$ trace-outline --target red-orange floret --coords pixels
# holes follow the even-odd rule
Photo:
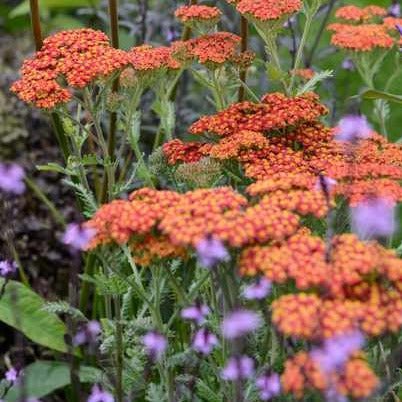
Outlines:
[[[335,16],[338,18],[343,19],[349,21],[359,22],[365,20],[375,17],[382,17],[386,16],[387,12],[385,8],[377,6],[369,6],[362,8],[353,5],[349,5],[340,8],[337,10]]]
[[[63,76],[68,86],[75,88],[83,88],[95,79],[107,76],[114,72],[119,70],[127,64],[126,53],[122,50],[111,48],[107,37],[103,32],[90,29],[78,29],[76,30],[62,31],[46,38],[40,51],[36,52],[33,58],[25,61],[21,70],[21,79],[14,84],[11,89],[18,94],[20,98],[41,108],[53,108],[59,104],[67,102],[72,96],[69,90],[61,86],[57,81],[58,76]]]
[[[178,139],[175,139],[164,144],[162,148],[165,156],[169,165],[174,165],[178,163],[191,163],[196,162],[208,155],[210,151],[213,146],[212,144],[195,142],[184,142]]]
[[[245,130],[262,132],[281,129],[290,126],[294,126],[307,121],[313,121],[322,115],[327,114],[327,108],[319,103],[317,95],[310,93],[294,97],[286,97],[286,95],[279,93],[273,93],[263,96],[262,103],[258,104],[248,102],[244,102],[233,104],[223,111],[211,116],[204,116],[192,125],[189,130],[191,134],[201,134],[207,132],[223,136],[231,135],[238,131]]]
[[[92,241],[89,248],[92,249],[99,245],[114,242],[121,244],[127,243],[133,234],[145,234],[150,231],[152,227],[156,224],[159,215],[157,206],[152,206],[139,201],[114,200],[111,203],[103,205],[85,225],[96,230],[96,235]]]
[[[262,134],[254,131],[243,130],[228,137],[224,138],[217,144],[212,146],[209,153],[210,156],[217,159],[229,159],[238,157],[241,151],[246,151],[250,149],[262,149],[268,146],[269,142],[266,137]]]
[[[297,69],[291,70],[291,74],[301,78],[307,81],[313,78],[315,74],[314,70],[313,70],[310,68],[306,68],[304,69]]]
[[[189,6],[182,6],[178,8],[175,12],[175,16],[182,22],[189,22],[196,21],[200,22],[205,21],[210,21],[217,22],[222,14],[220,10],[216,7],[209,6],[203,5],[191,5]]]
[[[308,353],[299,351],[296,355],[288,359],[285,363],[285,369],[281,377],[282,386],[285,393],[293,394],[296,398],[300,399],[304,397],[306,392],[310,390],[316,390],[323,392],[331,387],[337,391],[340,395],[349,396],[357,399],[370,397],[378,386],[379,382],[378,378],[369,366],[362,354],[353,356],[347,361],[343,370],[326,375],[320,367]]]
[[[301,9],[302,4],[301,0],[240,0],[237,4],[236,9],[242,14],[254,20],[265,22],[275,20],[282,20],[286,18],[290,15],[297,12]]]
[[[131,49],[127,54],[128,60],[134,70],[143,73],[152,72],[163,68],[175,70],[180,68],[181,66],[180,62],[173,57],[174,53],[174,47],[153,47],[149,45],[142,45]]]
[[[226,62],[233,61],[239,54],[239,45],[241,41],[240,37],[234,34],[227,32],[218,32],[214,33],[208,34],[182,42],[176,42],[173,46],[178,54],[184,53],[186,58],[195,58],[200,64],[205,64],[212,67],[217,65],[221,65]]]
[[[376,49],[390,49],[394,44],[394,40],[386,31],[385,26],[374,24],[365,24],[363,25],[349,25],[337,26],[336,30],[332,37],[331,42],[334,46],[349,50],[363,52],[370,51]]]

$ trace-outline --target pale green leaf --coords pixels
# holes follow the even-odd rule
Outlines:
[[[41,398],[50,394],[56,390],[64,387],[70,384],[70,371],[69,366],[66,362],[48,361],[38,361],[31,364],[24,369],[24,385],[27,396],[34,398]],[[82,383],[93,383],[99,381],[102,372],[96,368],[88,366],[81,366],[79,374],[79,378]],[[13,386],[9,391],[5,398],[5,402],[18,402],[20,391],[18,386]]]
[[[62,352],[67,352],[67,348],[64,339],[66,328],[64,324],[56,314],[42,310],[46,302],[37,294],[24,285],[19,282],[13,281],[9,281],[5,289],[3,296],[0,300],[0,320],[22,332],[27,338],[40,345]],[[4,279],[0,277],[0,286],[4,286]]]

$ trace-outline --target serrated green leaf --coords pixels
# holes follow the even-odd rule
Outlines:
[[[66,175],[73,175],[74,173],[73,171],[65,168],[58,164],[54,163],[49,163],[45,165],[37,165],[36,168],[40,171],[48,171],[65,174]]]
[[[199,380],[196,387],[197,389],[197,394],[203,401],[208,402],[222,402],[223,398],[211,389],[206,383],[201,380]]]
[[[40,296],[24,285],[16,281],[9,281],[5,289],[3,296],[0,300],[0,320],[22,332],[27,338],[40,345],[62,352],[67,352],[67,348],[64,339],[66,332],[66,328],[64,324],[57,315],[43,310],[45,302]],[[4,286],[4,279],[0,278],[0,287]],[[18,312],[18,317],[15,316]]]
[[[56,390],[64,387],[70,384],[70,371],[68,363],[53,361],[38,361],[31,364],[24,369],[24,385],[27,396],[34,398],[40,398],[48,395]],[[93,383],[98,381],[101,376],[101,371],[96,368],[88,366],[81,366],[79,373],[79,378],[82,383]],[[5,402],[18,402],[20,395],[20,390],[18,386],[14,385],[9,391],[5,398]]]

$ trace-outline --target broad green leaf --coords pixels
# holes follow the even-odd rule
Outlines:
[[[10,281],[7,285],[3,296],[0,300],[0,320],[22,332],[27,338],[40,345],[62,352],[67,352],[67,348],[64,339],[66,328],[64,324],[57,315],[43,310],[45,302],[40,296],[19,282],[14,281]],[[0,287],[4,286],[4,279],[0,277]]]
[[[381,99],[386,100],[392,102],[401,103],[402,105],[402,96],[376,90],[367,90],[361,94],[362,97],[366,99]]]
[[[66,362],[48,361],[38,361],[31,364],[24,369],[24,384],[27,396],[36,398],[40,398],[48,395],[56,390],[64,387],[70,384],[70,373],[69,366]],[[102,372],[96,368],[88,366],[81,366],[79,374],[79,378],[82,383],[92,383],[97,382]],[[19,398],[19,386],[13,386],[9,391],[5,398],[5,402],[17,402]]]
[[[91,3],[98,3],[98,0],[39,0],[39,6],[47,9],[64,8],[86,7],[91,6]],[[25,0],[17,6],[10,12],[9,17],[12,18],[22,15],[28,14],[30,10],[29,4],[29,0]]]

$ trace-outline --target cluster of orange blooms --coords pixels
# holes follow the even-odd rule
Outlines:
[[[33,104],[38,108],[51,109],[69,101],[73,96],[72,89],[82,89],[98,79],[102,79],[123,72],[124,77],[131,76],[132,71],[140,77],[147,73],[153,73],[162,69],[169,70],[176,70],[181,68],[185,62],[197,61],[210,67],[219,66],[226,62],[230,62],[240,65],[250,60],[250,53],[241,53],[239,49],[240,37],[228,32],[216,32],[184,41],[173,42],[170,47],[154,47],[147,45],[135,47],[128,51],[113,48],[110,44],[108,38],[103,32],[90,29],[77,29],[57,33],[44,40],[42,49],[35,54],[33,58],[25,61],[21,70],[21,79],[15,82],[11,89],[25,102]]]
[[[396,25],[400,23],[400,19],[392,17],[385,17],[387,14],[387,10],[381,7],[375,6],[371,6],[360,8],[356,6],[350,5],[338,9],[335,16],[347,23],[334,23],[329,25],[328,29],[334,32],[332,36],[331,43],[336,46],[343,49],[360,52],[365,52],[377,49],[388,49],[394,46],[397,42],[401,43],[400,36],[397,32]],[[382,23],[376,23],[376,17]],[[391,35],[396,32],[396,38]]]
[[[307,390],[319,390],[323,392],[333,388],[339,395],[349,395],[353,398],[359,399],[369,397],[379,384],[378,379],[369,366],[363,356],[354,356],[346,363],[342,373],[334,372],[329,376],[322,372],[320,367],[308,353],[304,352],[299,352],[294,356],[286,361],[284,371],[281,377],[281,381],[284,393],[291,393],[301,399]]]
[[[275,20],[282,20],[299,11],[302,6],[302,0],[280,0],[282,1],[274,0],[240,0],[238,1],[234,0],[228,2],[232,3],[236,3],[236,8],[239,13],[251,19],[252,20],[264,22]]]
[[[67,102],[72,96],[71,92],[60,85],[57,81],[58,76],[63,76],[70,87],[77,88],[83,88],[96,78],[109,75],[126,64],[126,57],[125,52],[111,47],[107,35],[101,32],[90,29],[77,29],[79,30],[62,31],[44,40],[41,50],[37,52],[33,58],[25,61],[21,70],[22,78],[13,85],[11,89],[24,101],[32,103],[41,108],[51,108],[60,103]]]
[[[184,23],[194,21],[211,21],[216,24],[222,14],[220,10],[216,7],[214,7],[203,5],[192,5],[190,6],[184,6],[180,7],[175,11],[175,15],[177,19]]]

